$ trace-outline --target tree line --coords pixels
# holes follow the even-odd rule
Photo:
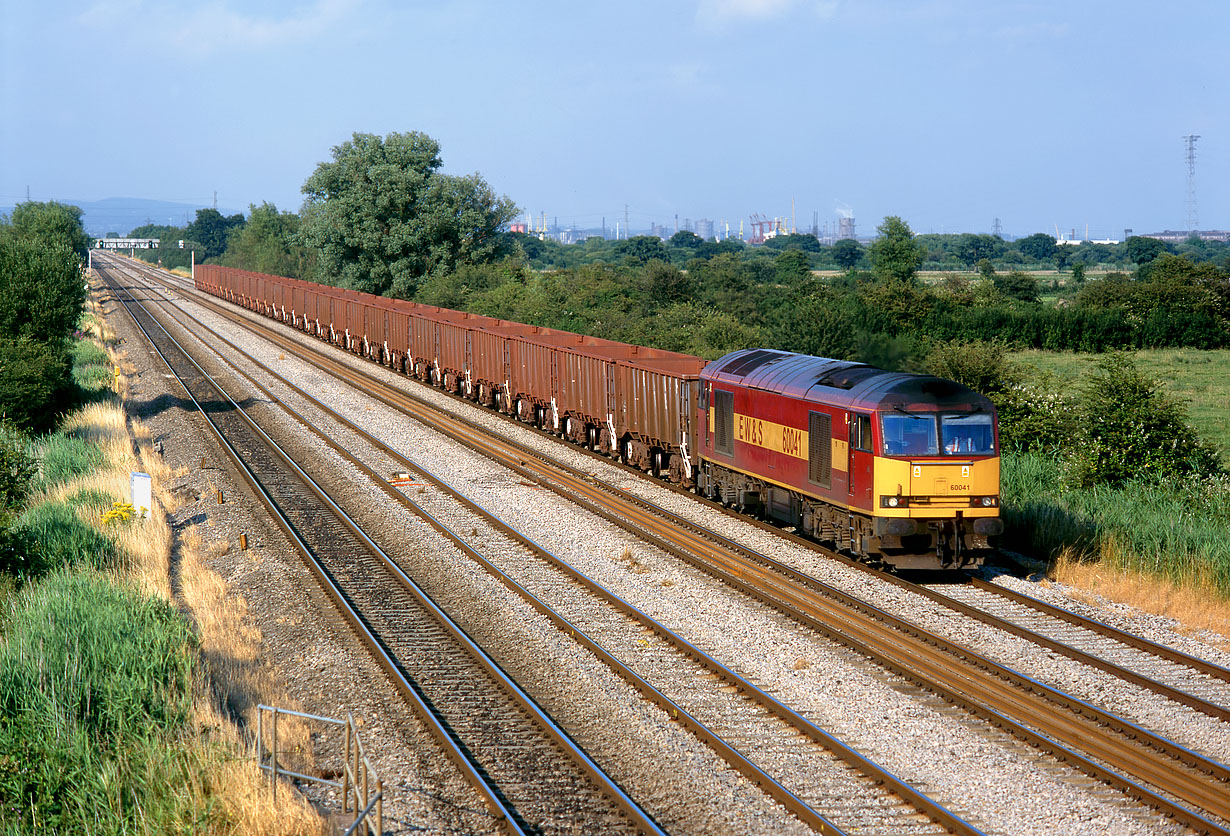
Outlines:
[[[421,132],[385,136],[358,134],[335,148],[303,184],[304,204],[298,215],[267,203],[251,207],[247,218],[205,209],[185,228],[145,226],[131,233],[185,244],[141,254],[170,266],[196,259],[267,272],[713,357],[754,343],[902,369],[918,368],[934,345],[952,341],[996,341],[1023,347],[1090,351],[1177,346],[1218,347],[1230,344],[1227,280],[1230,252],[1226,245],[1193,239],[1176,247],[1151,238],[1133,237],[1119,245],[1062,246],[1043,232],[1010,243],[991,235],[915,235],[901,218],[886,218],[869,245],[846,239],[825,247],[811,234],[780,235],[755,248],[737,240],[713,241],[683,230],[664,240],[648,235],[615,241],[595,237],[570,245],[504,230],[516,213],[512,200],[497,195],[479,175],[444,175],[439,144]],[[1046,282],[1024,268],[1067,270]],[[923,281],[920,272],[945,265],[954,268]],[[1090,280],[1088,267],[1122,267]]]

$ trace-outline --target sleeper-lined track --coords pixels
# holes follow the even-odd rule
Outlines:
[[[217,434],[243,476],[297,548],[362,641],[416,710],[492,813],[509,832],[595,832],[662,833],[656,824],[479,648],[396,565],[242,410],[139,303],[107,278],[122,303]]]
[[[1230,720],[1230,670],[1144,639],[1092,619],[975,578],[960,577],[969,588],[950,583],[939,585],[915,582],[883,572],[774,525],[739,513],[732,509],[661,480],[652,480],[655,487],[687,495],[691,500],[717,510],[804,547],[974,619],[1146,689],[1219,720]],[[596,458],[608,465],[644,476],[643,472],[583,447],[568,445],[570,450]],[[511,417],[492,412],[492,416],[524,426]],[[639,501],[634,492],[623,491],[625,501]],[[526,456],[543,456],[526,446]],[[567,467],[545,457],[552,467]],[[158,280],[166,281],[168,277],[164,272]],[[465,400],[456,394],[448,397]]]
[[[1226,768],[1166,742],[1113,716],[1050,689],[906,624],[886,613],[875,613],[872,619],[886,629],[854,624],[843,607],[875,610],[862,602],[847,600],[837,609],[822,600],[843,597],[787,567],[776,566],[764,556],[729,563],[730,548],[711,549],[716,538],[690,536],[680,541],[677,520],[669,524],[660,516],[634,515],[624,506],[610,515],[644,531],[652,531],[657,542],[763,600],[768,601],[817,630],[836,637],[934,691],[952,699],[1073,762],[1100,778],[1188,822],[1195,828],[1215,832],[1221,825],[1205,820],[1199,813],[1154,794],[1137,782],[1143,781],[1225,821]],[[596,509],[606,501],[589,476],[571,477],[558,468],[543,470],[542,455],[504,447],[503,461],[545,484],[555,484]],[[453,432],[458,440],[475,442],[476,430],[457,424]],[[996,685],[996,680],[1014,682],[1015,696]],[[1117,742],[1106,740],[1100,728],[1116,728]],[[1060,721],[1047,716],[1059,705],[1068,711]],[[912,637],[909,651],[902,652],[898,646],[903,635]],[[1044,704],[1020,695],[1032,692],[1046,694]],[[1083,749],[1097,760],[1082,758],[1074,749]],[[1096,760],[1110,764],[1123,775],[1101,767]],[[1149,740],[1146,752],[1134,739]],[[438,416],[430,419],[439,424],[448,422]],[[1152,755],[1166,753],[1160,761]],[[313,352],[327,363],[323,353]],[[1030,728],[1043,729],[1042,736]]]
[[[243,365],[256,369],[256,377],[243,372],[234,361],[227,361],[271,402],[285,401],[263,384],[276,382],[394,461],[418,482],[431,481],[513,541],[554,567],[559,578],[554,584],[579,587],[603,606],[588,608],[579,616],[585,624],[569,620],[510,577],[456,532],[471,525],[448,527],[416,501],[384,480],[337,441],[326,437],[325,444],[384,490],[389,498],[413,510],[462,548],[469,556],[523,598],[707,744],[728,763],[815,830],[825,834],[977,834],[982,832],[837,740],[679,636],[585,576],[448,485],[447,481],[388,447],[202,323],[191,326],[198,337],[206,338],[214,351],[237,355]],[[790,776],[773,777],[753,761],[766,762],[790,765]],[[318,432],[304,416],[283,403],[283,407],[306,431]],[[557,589],[547,588],[548,595],[561,595]],[[628,665],[620,660],[635,657]],[[756,753],[750,759],[741,752]]]

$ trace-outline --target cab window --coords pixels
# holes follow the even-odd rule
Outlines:
[[[881,416],[881,421],[884,455],[893,456],[931,456],[938,455],[938,448],[936,436],[936,422],[934,414],[928,415],[914,415],[902,413],[890,413]]]
[[[995,451],[993,422],[991,414],[983,413],[957,415],[942,415],[940,421],[944,454],[951,455],[994,455]]]
[[[852,449],[871,452],[872,448],[871,420],[869,415],[850,415],[850,437],[849,444]]]

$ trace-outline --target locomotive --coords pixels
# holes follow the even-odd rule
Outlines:
[[[990,538],[1001,533],[997,420],[991,401],[958,383],[930,376],[888,372],[870,366],[767,349],[738,350],[708,364],[699,357],[220,266],[196,266],[196,287],[578,444],[600,452],[754,516],[769,519],[875,563],[899,569],[949,569],[979,566],[991,551]]]
[[[728,354],[703,368],[697,418],[700,464],[696,480],[697,491],[868,558],[901,569],[963,568],[981,564],[990,550],[989,538],[1003,532],[999,511],[999,463],[996,413],[989,399],[955,382],[931,376],[888,372],[861,364],[766,349],[748,349]]]

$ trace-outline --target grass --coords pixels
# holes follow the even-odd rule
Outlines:
[[[1141,369],[1161,382],[1164,390],[1189,405],[1189,415],[1200,436],[1216,444],[1221,448],[1225,465],[1230,468],[1230,350],[1163,349],[1136,351],[1135,356]],[[1098,355],[1031,350],[1013,353],[1011,359],[1031,369],[1052,374],[1057,384],[1074,390],[1093,367]]]
[[[1140,605],[1156,613],[1163,600],[1173,602],[1188,594],[1218,615],[1211,617],[1190,607],[1187,616],[1173,610],[1162,613],[1230,635],[1230,476],[1178,485],[1130,483],[1120,488],[1099,487],[1079,489],[1061,487],[1061,463],[1047,456],[1030,454],[1006,454],[1003,459],[1003,514],[1006,530],[1001,542],[1005,548],[1049,561],[1071,580],[1085,579],[1105,587],[1105,578],[1117,578],[1107,597]],[[1124,598],[1131,577],[1140,593]],[[1173,594],[1158,597],[1158,589],[1173,589]]]
[[[44,561],[19,584],[12,574],[0,577],[0,833],[111,833],[322,834],[325,826],[317,813],[296,793],[281,793],[275,806],[235,719],[254,720],[253,707],[258,701],[298,708],[282,691],[261,653],[261,634],[246,623],[244,604],[207,565],[195,533],[178,541],[165,518],[174,501],[162,486],[174,475],[153,449],[147,428],[128,420],[120,403],[128,381],[121,375],[113,393],[67,417],[58,433],[39,440],[43,467],[33,499],[18,520],[23,542],[32,543]],[[105,526],[102,519],[118,498],[127,497],[129,473],[137,469],[152,474],[156,506],[149,518],[115,516]],[[130,368],[111,348],[116,342],[99,315],[82,325],[117,368]],[[307,730],[284,724],[278,737],[301,752],[287,759],[309,772]],[[74,352],[85,361],[97,362],[99,352],[80,349]],[[177,596],[171,592],[171,561],[177,563]]]
[[[51,489],[76,477],[98,469],[105,462],[105,455],[98,445],[86,439],[58,432],[43,438],[39,445],[40,473],[36,485],[43,490]]]
[[[69,833],[192,832],[209,817],[209,806],[167,784],[170,776],[200,787],[199,763],[191,751],[170,744],[187,722],[192,702],[193,636],[168,603],[142,595],[98,573],[56,572],[20,595],[0,655],[0,700],[6,721],[0,725],[0,748],[7,756],[0,771],[0,821],[19,830]]]
[[[9,572],[24,578],[35,578],[62,567],[92,567],[100,570],[116,567],[120,562],[120,551],[114,539],[84,520],[78,511],[68,504],[60,502],[43,502],[35,505],[18,517],[11,530],[18,543],[11,553],[12,564],[4,567]],[[96,512],[86,511],[91,516],[97,517]]]

